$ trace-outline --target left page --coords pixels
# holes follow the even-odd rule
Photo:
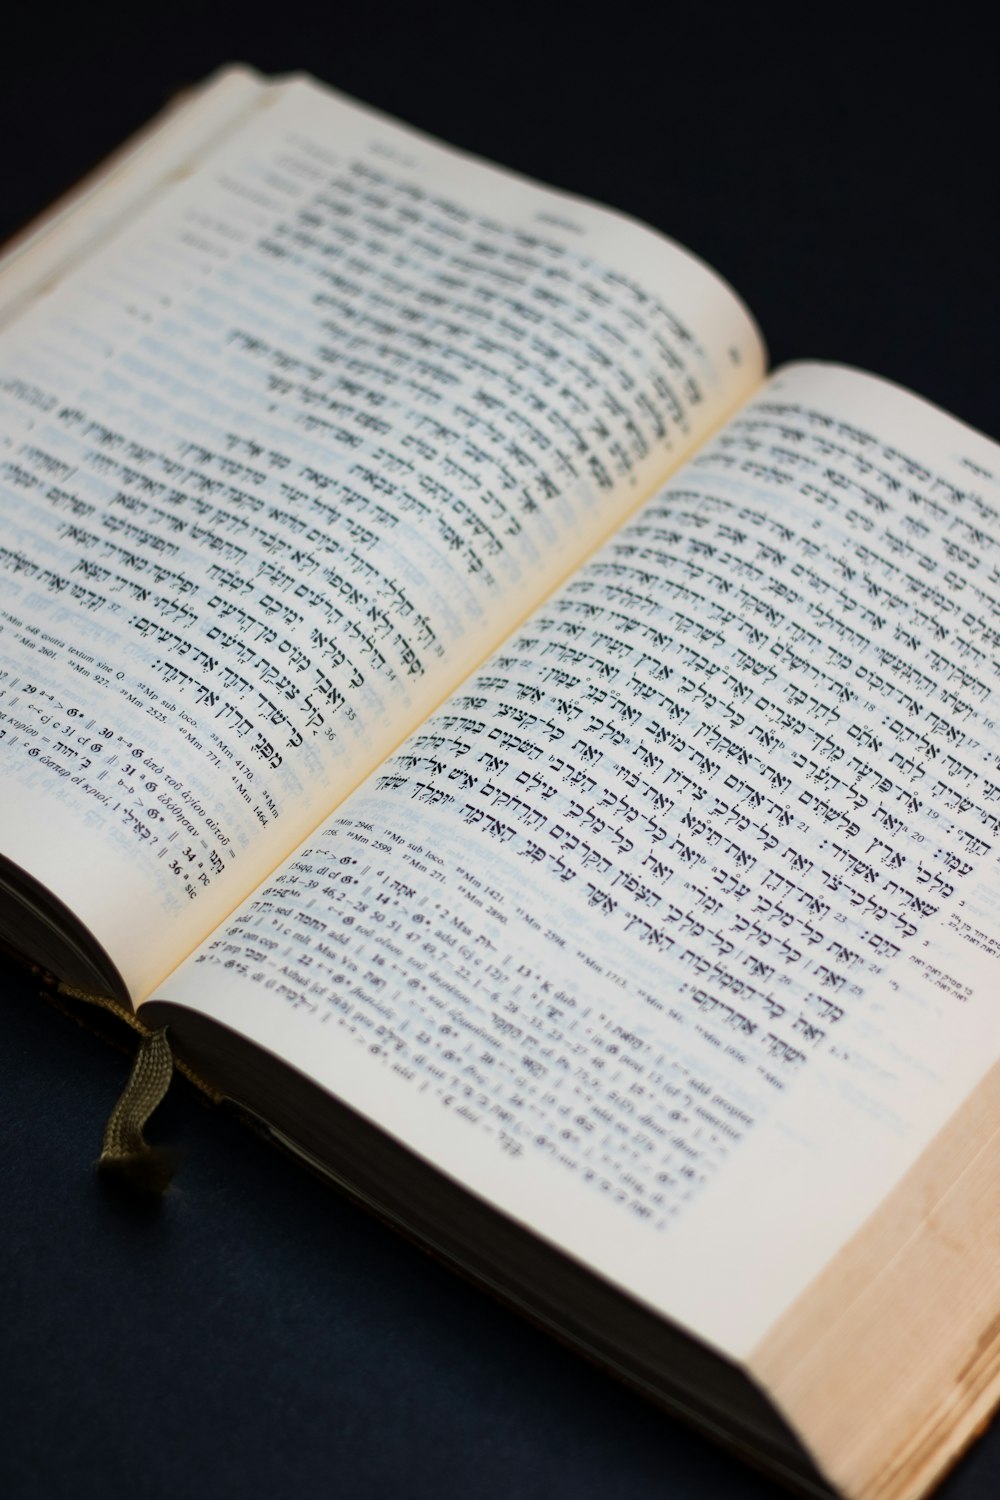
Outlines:
[[[726,286],[693,257],[647,229],[458,155],[299,78],[259,90],[213,142],[154,178],[87,245],[82,260],[25,300],[21,259],[18,309],[0,336],[0,489],[5,503],[0,614],[0,762],[7,792],[0,814],[0,852],[57,896],[104,946],[131,997],[141,998],[553,589],[761,380],[764,352],[749,316]],[[99,194],[86,211],[100,228]]]

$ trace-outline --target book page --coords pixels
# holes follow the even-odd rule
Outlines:
[[[144,994],[552,589],[759,380],[764,355],[750,320],[730,291],[699,262],[650,231],[457,155],[300,79],[267,90],[211,150],[174,166],[160,193],[9,324],[0,338],[0,454],[7,526],[0,555],[0,762],[9,792],[0,815],[0,850],[55,892],[106,946],[134,997]]]
[[[1000,1052],[997,844],[1000,833],[1000,449],[914,397],[857,372],[805,364],[787,369],[550,600],[161,991],[165,998],[217,1017],[306,1073],[468,1186],[734,1357],[743,1354],[874,1208]]]

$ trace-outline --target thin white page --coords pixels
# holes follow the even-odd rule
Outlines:
[[[460,156],[299,79],[266,90],[245,123],[175,180],[120,234],[36,300],[0,336],[0,448],[6,521],[0,623],[0,765],[11,794],[0,812],[0,847],[65,901],[106,946],[134,996],[145,993],[602,538],[758,380],[764,354],[748,316],[729,290],[699,262],[650,231]]]
[[[475,1191],[733,1356],[742,1356],[866,1218],[1000,1053],[996,873],[1000,768],[996,680],[1000,670],[1000,455],[996,446],[912,396],[858,372],[809,364],[786,369],[367,783],[159,994],[207,1013],[275,1052]]]

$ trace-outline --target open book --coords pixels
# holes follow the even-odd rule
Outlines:
[[[190,96],[9,253],[0,271],[0,459],[5,506],[0,601],[0,936],[72,989],[135,1011],[143,1027],[167,1026],[178,1057],[346,1187],[625,1378],[804,1492],[901,1500],[927,1491],[1000,1397],[998,1058],[1000,759],[1000,448],[913,396],[857,371],[803,363],[765,377],[765,351],[751,318],[727,286],[686,252],[641,226],[458,155],[300,78],[273,84],[233,69]]]

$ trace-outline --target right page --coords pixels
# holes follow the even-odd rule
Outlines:
[[[939,411],[878,379],[835,367],[803,364],[780,371],[754,401],[512,638],[158,994],[224,1022],[305,1073],[474,1191],[729,1354],[741,1358],[872,1211],[1000,1053],[1000,926],[995,899],[1000,787],[997,681],[1000,665],[1000,449]]]

